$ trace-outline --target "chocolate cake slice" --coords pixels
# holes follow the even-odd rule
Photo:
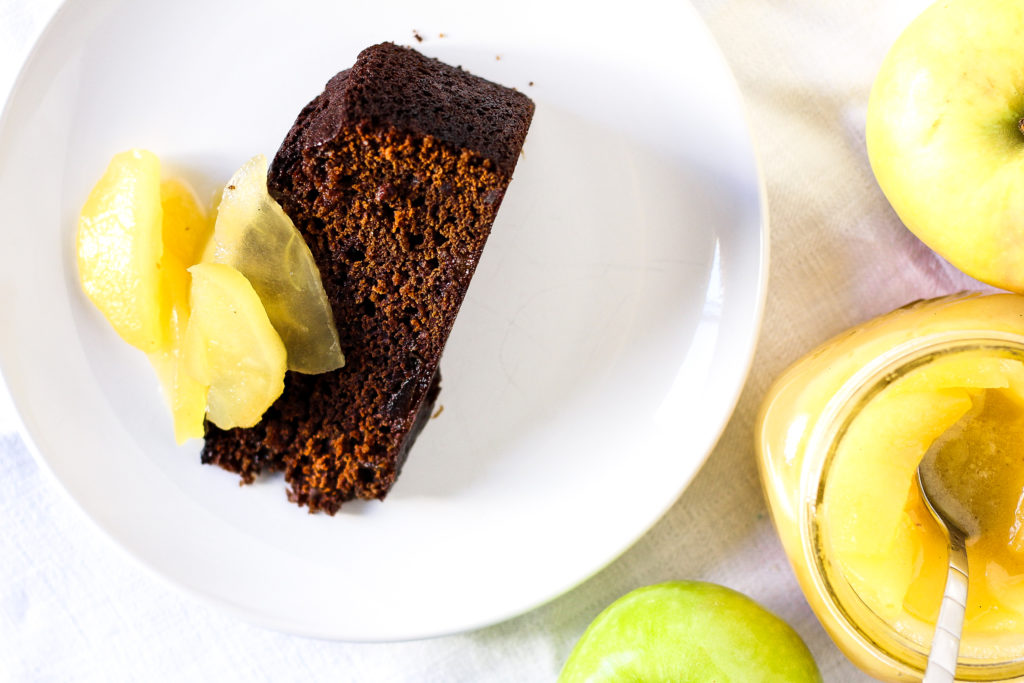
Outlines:
[[[203,462],[217,464],[251,482],[261,472],[283,470],[293,502],[333,514],[346,500],[383,498],[395,482],[412,443],[430,416],[439,388],[438,362],[519,157],[535,106],[526,96],[405,48],[387,42],[362,51],[353,67],[331,78],[324,92],[302,110],[272,163],[268,188],[305,237],[320,270],[325,289],[332,304],[346,366],[322,375],[287,374],[284,392],[255,428],[224,430],[207,423]]]

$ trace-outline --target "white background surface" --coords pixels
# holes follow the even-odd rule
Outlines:
[[[888,45],[925,1],[847,3],[808,0],[769,4],[759,0],[695,0],[734,69],[746,99],[767,182],[772,230],[772,265],[765,321],[754,367],[736,413],[706,467],[665,518],[618,561],[581,586],[544,607],[500,625],[461,635],[409,643],[362,645],[316,641],[261,630],[193,601],[144,572],[96,531],[37,466],[19,441],[6,397],[0,399],[0,680],[133,680],[552,681],[581,631],[604,606],[632,588],[665,580],[687,578],[711,580],[744,591],[786,619],[808,642],[827,681],[864,680],[829,642],[801,596],[767,516],[757,476],[752,443],[754,415],[772,377],[815,344],[853,324],[914,299],[974,286],[938,259],[901,227],[872,180],[864,150],[863,119],[871,80]],[[29,46],[55,5],[55,1],[0,0],[0,93],[6,93]]]

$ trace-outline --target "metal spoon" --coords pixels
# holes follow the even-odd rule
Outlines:
[[[949,564],[944,593],[929,655],[923,683],[945,683],[954,681],[961,635],[963,629],[968,587],[968,564],[965,542],[971,531],[977,524],[976,520],[958,500],[943,475],[943,470],[937,464],[942,445],[937,441],[927,452],[917,470],[917,481],[924,501],[930,512],[947,534],[949,541]]]

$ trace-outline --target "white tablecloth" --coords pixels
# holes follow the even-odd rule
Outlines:
[[[237,620],[176,591],[139,567],[94,528],[36,464],[17,435],[10,401],[0,390],[0,680],[188,681],[552,681],[585,626],[603,607],[634,587],[683,577],[710,580],[744,591],[788,621],[806,639],[827,681],[868,680],[846,661],[821,629],[800,593],[773,529],[760,490],[752,443],[755,412],[771,380],[800,354],[844,328],[919,297],[976,286],[932,254],[903,229],[874,183],[864,149],[864,113],[872,78],[888,46],[927,0],[843,2],[836,0],[694,0],[733,67],[745,96],[767,183],[771,224],[771,271],[766,314],[753,369],[734,416],[706,466],[669,513],[622,558],[570,593],[524,616],[476,632],[418,642],[371,645],[315,641],[268,631]],[[33,40],[57,4],[57,0],[0,0],[0,95],[5,95]]]

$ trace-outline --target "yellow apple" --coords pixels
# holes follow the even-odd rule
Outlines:
[[[887,54],[871,91],[867,119],[867,147],[875,177],[900,218],[923,242],[970,276],[999,287],[1024,293],[1024,58],[1024,3],[1019,0],[943,0],[932,5],[909,25]]]

